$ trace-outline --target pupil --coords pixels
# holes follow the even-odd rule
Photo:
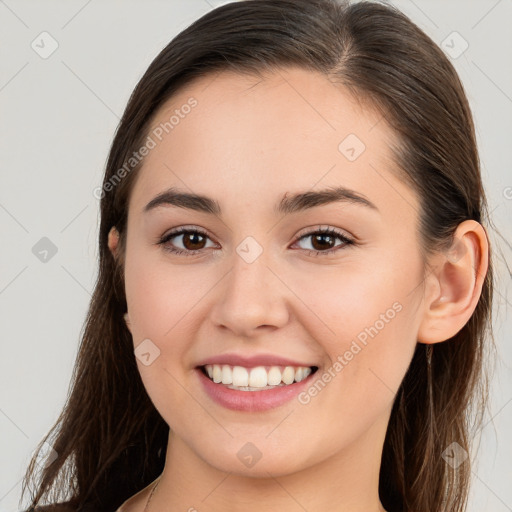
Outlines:
[[[313,247],[314,245],[315,249],[330,248],[330,244],[332,243],[333,236],[326,234],[319,234],[313,237]],[[330,240],[327,244],[323,243],[320,243],[320,247],[319,248],[315,247],[315,244],[320,241],[321,238],[326,238]]]
[[[201,234],[197,233],[189,233],[184,236],[184,240],[183,241],[186,248],[193,250],[197,249],[197,247],[189,247],[187,243],[186,242],[188,238],[196,238],[196,240],[194,241],[192,241],[192,245],[194,245],[198,243],[200,243],[201,242],[197,240],[198,236],[200,239],[202,236]]]

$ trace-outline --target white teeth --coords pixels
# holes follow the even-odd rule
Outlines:
[[[228,365],[223,365],[222,368],[222,383],[225,384],[232,384],[233,380],[231,367]]]
[[[249,386],[249,374],[246,368],[238,366],[234,366],[232,372],[232,384],[239,387],[242,386]],[[218,365],[214,365],[214,367]]]
[[[255,391],[265,389],[269,389],[276,386],[290,385],[294,382],[300,382],[312,373],[312,368],[308,367],[295,367],[289,366],[283,367],[275,366],[267,367],[261,366],[250,368],[245,368],[240,366],[220,365],[215,364],[213,365],[205,365],[206,371],[211,380],[216,383],[221,383],[232,389],[238,389],[246,391]]]
[[[301,367],[300,367],[296,370],[295,375],[295,382],[299,382],[303,380],[308,377],[312,370],[311,368]]]
[[[218,365],[214,365],[213,368],[213,381],[216,383],[220,383],[222,380],[222,370],[220,366]]]
[[[286,384],[290,384],[294,382],[295,376],[295,370],[293,367],[287,366],[284,370],[282,374],[282,381]]]
[[[262,388],[267,386],[267,382],[268,378],[267,376],[267,372],[264,367],[255,367],[250,370],[249,379],[249,386],[252,387]]]
[[[275,366],[271,367],[268,373],[267,380],[268,385],[277,385],[281,383],[282,376],[279,368]]]
[[[297,376],[298,370],[296,373],[295,380],[298,382],[305,379],[306,378],[311,374],[312,370],[312,369],[308,367],[306,368],[299,368],[300,371],[301,369],[302,375],[300,378]]]

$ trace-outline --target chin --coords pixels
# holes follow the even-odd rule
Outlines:
[[[207,463],[220,471],[240,476],[258,478],[267,478],[288,475],[304,469],[309,466],[305,456],[304,450],[301,446],[301,454],[297,453],[296,444],[288,450],[283,450],[283,444],[278,449],[270,443],[268,439],[260,439],[255,438],[254,442],[233,438],[230,443],[218,443],[216,449],[211,449],[214,443],[209,444],[209,448],[206,452],[197,451],[198,455]]]

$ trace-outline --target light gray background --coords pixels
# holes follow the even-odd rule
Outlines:
[[[1,161],[0,224],[1,228],[0,279],[1,346],[0,373],[0,512],[18,510],[22,476],[35,446],[57,418],[66,398],[80,335],[96,273],[98,218],[98,203],[91,191],[100,184],[109,147],[116,127],[132,89],[155,55],[182,29],[214,7],[227,2],[208,0],[137,1],[89,0],[45,1],[0,0],[0,103],[0,155]],[[464,42],[451,32],[457,31],[470,46],[453,61],[463,80],[475,117],[483,174],[495,224],[503,238],[491,233],[492,241],[501,248],[495,259],[499,279],[495,330],[499,358],[494,375],[490,412],[482,434],[480,455],[475,469],[470,511],[506,512],[512,510],[512,364],[510,307],[512,303],[511,279],[506,267],[511,268],[512,168],[512,0],[449,1],[399,0],[393,1],[440,45],[462,51]],[[42,237],[48,237],[59,251],[44,264],[31,250]],[[58,42],[58,49],[45,60],[31,47],[32,41],[49,51],[51,40],[38,35],[45,31]]]

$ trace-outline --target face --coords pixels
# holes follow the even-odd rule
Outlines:
[[[380,114],[364,108],[340,85],[335,85],[320,74],[289,67],[259,79],[227,72],[198,79],[170,99],[152,120],[150,149],[130,195],[125,260],[125,282],[130,326],[135,348],[140,347],[137,365],[150,398],[181,444],[205,463],[223,471],[255,475],[283,475],[340,457],[359,455],[382,444],[394,396],[412,358],[421,317],[423,267],[417,226],[419,209],[417,195],[397,178],[389,147],[394,135]],[[200,366],[211,360],[219,364],[213,379],[235,373],[242,387],[246,370],[254,387],[268,381],[275,365],[281,370],[280,383],[302,365],[315,371],[299,382],[259,391],[234,390],[205,376]],[[198,202],[160,195],[173,187],[174,192],[205,196],[220,208],[214,214],[197,207]],[[338,190],[336,197],[315,193]]]

